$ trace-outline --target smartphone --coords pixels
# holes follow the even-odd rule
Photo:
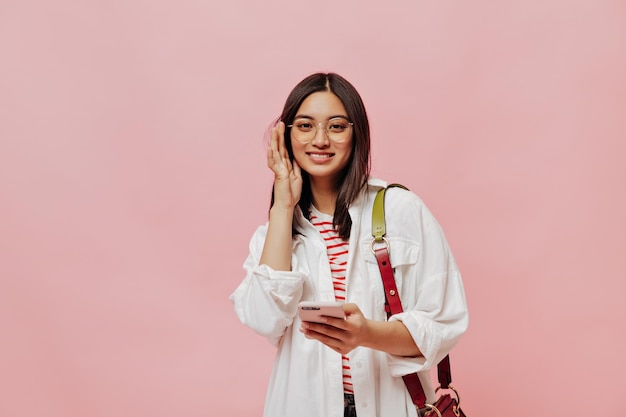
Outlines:
[[[329,316],[339,318],[346,318],[343,309],[343,302],[339,302],[331,301],[327,302],[321,301],[303,301],[298,304],[299,314],[302,321],[317,322],[322,322],[322,316]]]

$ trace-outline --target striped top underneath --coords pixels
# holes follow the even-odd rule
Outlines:
[[[310,221],[317,229],[325,241],[333,282],[335,297],[337,301],[345,302],[347,298],[346,293],[347,288],[346,283],[346,273],[348,257],[348,242],[342,239],[333,228],[332,220],[332,216],[322,213],[312,206]],[[342,354],[343,380],[344,393],[354,394],[350,368],[349,358]]]

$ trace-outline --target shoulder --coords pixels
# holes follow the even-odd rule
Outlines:
[[[393,186],[398,185],[376,178],[370,178],[366,188],[360,200],[360,204],[363,209],[363,220],[367,223],[371,221],[371,215],[376,198],[380,190],[385,190],[383,202],[386,222],[388,225],[393,224],[402,225],[422,223],[423,216],[430,217],[429,212],[421,198],[411,191],[401,186]]]
[[[440,228],[435,217],[421,197],[411,190],[405,188],[392,186],[386,183],[386,189],[384,199],[384,209],[386,222],[389,229],[397,234],[407,233],[412,235],[417,232],[416,227],[421,232],[425,230],[435,230]],[[379,187],[376,192],[384,187]]]
[[[384,180],[375,178],[371,178],[368,182],[368,193],[373,195],[372,200],[380,190],[385,189],[385,195],[384,199],[385,205],[385,209],[401,210],[404,209],[413,210],[425,207],[423,200],[415,193],[403,185],[398,183],[390,183]]]
[[[384,203],[385,219],[388,235],[407,239],[422,242],[427,239],[435,238],[439,239],[443,237],[443,232],[436,218],[422,199],[422,198],[412,191],[399,187],[390,187],[384,183],[387,188],[385,194]],[[384,187],[379,187],[374,190],[374,194],[379,190]]]

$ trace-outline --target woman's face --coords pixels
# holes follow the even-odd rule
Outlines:
[[[339,174],[348,164],[352,155],[352,137],[353,129],[344,106],[340,99],[334,93],[327,91],[312,93],[301,104],[294,119],[291,129],[291,141],[294,158],[302,169],[308,173],[312,180],[327,180],[334,182]]]

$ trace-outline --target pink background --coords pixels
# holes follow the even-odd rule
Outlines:
[[[621,0],[403,1],[246,1],[151,0],[72,1],[0,0],[0,416],[93,417],[260,416],[274,348],[238,322],[227,297],[240,280],[249,237],[257,225],[265,221],[272,176],[265,166],[263,134],[296,81],[317,70],[340,72],[353,82],[364,98],[373,128],[375,175],[407,185],[425,200],[442,224],[464,275],[471,317],[470,330],[452,354],[454,378],[469,416],[570,415],[587,412],[620,414],[625,374],[626,206],[626,116],[626,3]]]

